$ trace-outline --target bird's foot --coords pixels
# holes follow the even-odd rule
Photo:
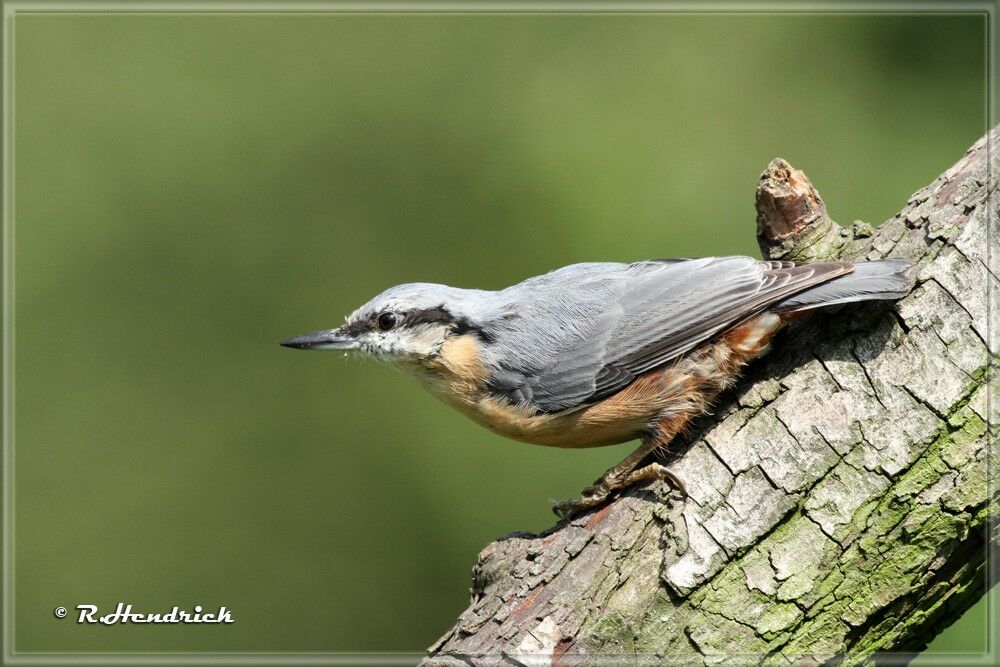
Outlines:
[[[658,463],[652,463],[642,468],[634,471],[629,474],[621,484],[619,488],[623,488],[648,481],[661,480],[666,480],[685,497],[688,495],[684,482],[674,473],[664,466]]]
[[[579,497],[558,502],[553,504],[553,512],[563,520],[570,520],[582,512],[603,504],[613,492],[623,490],[641,483],[658,480],[666,480],[683,495],[687,495],[686,487],[681,479],[666,467],[658,463],[652,463],[637,470],[632,471],[622,478],[611,474],[607,475],[592,486],[585,488]]]
[[[553,511],[559,518],[569,521],[583,511],[596,507],[604,502],[608,498],[611,489],[602,481],[584,489],[579,497],[558,502],[553,504]]]

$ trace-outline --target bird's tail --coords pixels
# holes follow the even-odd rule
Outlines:
[[[887,259],[883,260],[855,263],[853,272],[833,279],[794,295],[775,304],[769,309],[773,312],[792,312],[845,303],[869,300],[895,300],[903,297],[913,288],[914,280],[910,270],[914,264],[911,260],[901,259]]]

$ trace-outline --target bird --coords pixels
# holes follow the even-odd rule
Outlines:
[[[466,289],[431,283],[406,283],[389,288],[355,310],[341,326],[292,337],[279,343],[288,348],[349,351],[378,359],[416,377],[432,394],[492,431],[515,440],[558,448],[587,448],[639,440],[639,447],[574,498],[554,503],[553,511],[565,520],[605,503],[611,495],[648,480],[667,479],[684,494],[684,482],[654,458],[699,417],[708,413],[721,392],[734,385],[746,365],[769,350],[774,335],[788,323],[813,310],[851,302],[900,299],[914,287],[909,259],[801,262],[757,259],[746,255],[572,264],[498,290]]]

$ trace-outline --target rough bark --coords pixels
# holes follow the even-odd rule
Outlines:
[[[770,357],[754,366],[736,391],[724,397],[714,415],[679,445],[671,469],[687,483],[686,498],[659,482],[628,492],[602,508],[537,535],[515,532],[484,547],[474,567],[471,605],[431,649],[424,664],[589,664],[628,661],[660,664],[864,662],[890,651],[903,661],[984,594],[988,584],[987,547],[999,534],[989,521],[999,507],[988,473],[990,408],[998,409],[987,397],[998,340],[986,317],[999,275],[988,253],[988,235],[995,241],[999,128],[976,143],[954,166],[912,196],[900,212],[876,230],[860,221],[847,230],[833,222],[808,179],[779,158],[764,171],[757,191],[758,237],[766,257],[796,259],[907,257],[916,260],[917,288],[901,302],[847,306],[809,318],[781,334]]]

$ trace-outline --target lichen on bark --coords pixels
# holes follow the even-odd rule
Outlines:
[[[663,664],[867,662],[886,651],[904,656],[923,647],[936,631],[974,603],[988,587],[987,546],[998,541],[991,523],[999,506],[988,468],[997,407],[990,395],[999,342],[987,316],[997,294],[997,258],[989,254],[989,239],[997,240],[997,128],[937,179],[914,194],[899,213],[876,230],[860,222],[847,229],[830,220],[822,200],[803,173],[776,159],[763,174],[757,191],[758,235],[765,257],[795,259],[907,257],[916,260],[917,287],[898,303],[841,307],[812,317],[785,332],[771,357],[758,365],[681,446],[670,468],[687,483],[686,497],[659,482],[629,491],[602,508],[538,535],[515,533],[486,546],[474,566],[471,604],[429,652],[425,664],[595,664],[622,660]]]

